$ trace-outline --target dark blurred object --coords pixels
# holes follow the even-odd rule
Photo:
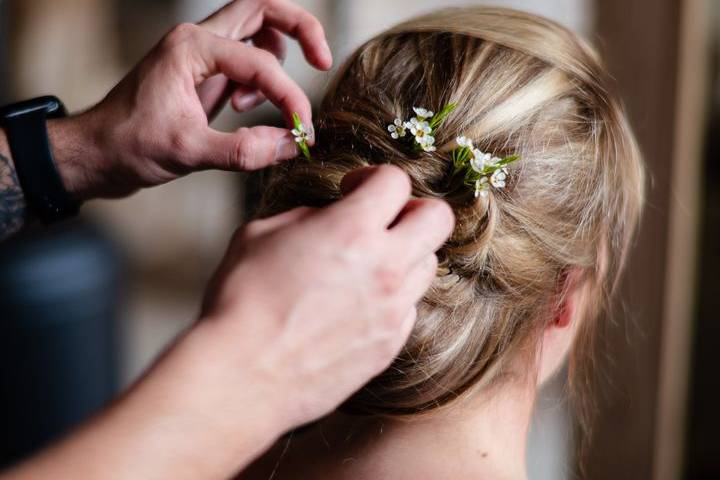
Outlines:
[[[7,62],[8,50],[7,39],[5,34],[0,33],[0,79],[4,79],[0,83],[0,105],[3,105],[9,102],[9,93],[7,90],[6,80],[8,77],[8,67]],[[8,10],[7,3],[0,0],[0,32],[7,32],[8,29],[9,17],[7,13]]]
[[[86,418],[109,401],[116,391],[119,354],[117,327],[120,277],[118,255],[114,247],[99,230],[79,219],[51,227],[25,232],[0,245],[0,468],[18,460],[33,452]]]
[[[112,0],[108,2],[114,6],[117,31],[115,32],[119,41],[120,50],[118,52],[123,63],[127,65],[134,65],[160,40],[163,35],[179,22],[178,17],[178,2],[174,0]]]
[[[688,416],[686,452],[686,480],[720,479],[720,442],[716,439],[720,428],[720,376],[718,372],[718,345],[720,341],[720,325],[718,318],[720,308],[720,252],[720,166],[717,160],[720,156],[720,61],[720,37],[716,36],[712,68],[714,93],[705,154],[702,199],[703,208],[701,224],[699,276],[697,310],[694,336]]]

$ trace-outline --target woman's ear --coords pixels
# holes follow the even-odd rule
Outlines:
[[[539,362],[539,367],[538,383],[542,383],[550,377],[563,363],[569,351],[575,337],[584,307],[585,295],[587,284],[582,271],[578,269],[572,269],[564,275],[558,289],[560,300],[556,305],[544,330]]]
[[[573,295],[577,282],[577,275],[571,272],[563,277],[563,285],[560,286],[561,296],[562,299],[553,313],[554,316],[552,322],[545,328],[568,328],[572,323],[576,307]]]

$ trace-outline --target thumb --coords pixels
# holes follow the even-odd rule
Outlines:
[[[285,160],[298,156],[298,149],[293,137],[288,130],[279,128],[263,126],[248,128],[242,128],[233,133],[227,133],[209,129],[206,138],[203,142],[203,150],[200,154],[205,168],[238,171],[258,170]]]

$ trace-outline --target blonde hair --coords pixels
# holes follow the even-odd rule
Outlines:
[[[339,182],[346,173],[360,166],[390,163],[403,168],[411,177],[415,196],[445,198],[458,216],[455,233],[439,253],[440,266],[436,280],[419,307],[419,318],[410,339],[392,366],[350,399],[347,408],[374,414],[414,414],[432,409],[508,374],[510,360],[522,351],[531,351],[563,297],[566,275],[577,269],[590,284],[593,307],[587,310],[571,361],[572,379],[585,383],[580,354],[586,353],[600,305],[615,285],[644,201],[644,173],[640,154],[621,107],[608,90],[607,77],[596,53],[573,33],[552,21],[510,9],[476,7],[442,10],[405,22],[363,44],[348,60],[329,89],[319,112],[314,164],[301,159],[275,168],[265,191],[261,214],[268,215],[302,204],[320,206],[340,198]],[[447,149],[458,135],[468,136],[482,151],[501,156],[519,154],[522,159],[511,166],[507,189],[493,191],[486,202],[474,200],[472,189],[449,185],[451,162]],[[415,105],[437,111],[451,102],[458,106],[436,133],[438,152],[418,153],[391,138],[386,127],[395,117],[409,118]]]

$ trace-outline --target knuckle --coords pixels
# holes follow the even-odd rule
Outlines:
[[[266,50],[262,49],[257,49],[257,53],[262,61],[262,62],[273,65],[273,67],[280,66],[278,59],[274,54]]]
[[[373,274],[375,283],[380,294],[384,296],[391,296],[398,292],[402,287],[405,275],[396,266],[388,265],[381,265],[375,269]]]
[[[307,31],[311,36],[316,37],[325,36],[325,31],[320,21],[314,16],[308,12],[304,12],[301,17],[300,21],[305,27]]]
[[[242,234],[243,239],[249,239],[254,238],[260,235],[263,229],[263,225],[262,220],[254,220],[249,222],[241,228]]]
[[[276,56],[272,53],[266,50],[259,48],[252,48],[251,53],[254,57],[256,68],[258,71],[263,70],[267,70],[274,71],[276,74],[278,70],[282,69],[282,65]]]
[[[173,49],[186,42],[195,35],[198,28],[196,25],[189,23],[182,23],[172,28],[168,34],[164,38],[162,44],[165,49]]]
[[[245,169],[248,165],[252,164],[253,160],[257,154],[257,142],[254,136],[251,135],[245,126],[237,131],[235,144],[230,154],[230,166],[236,166]]]
[[[170,150],[176,158],[184,159],[190,156],[190,142],[186,133],[174,132],[169,135],[169,146]]]
[[[231,241],[232,244],[245,244],[261,236],[263,232],[263,225],[262,220],[253,220],[243,225],[236,230]]]

